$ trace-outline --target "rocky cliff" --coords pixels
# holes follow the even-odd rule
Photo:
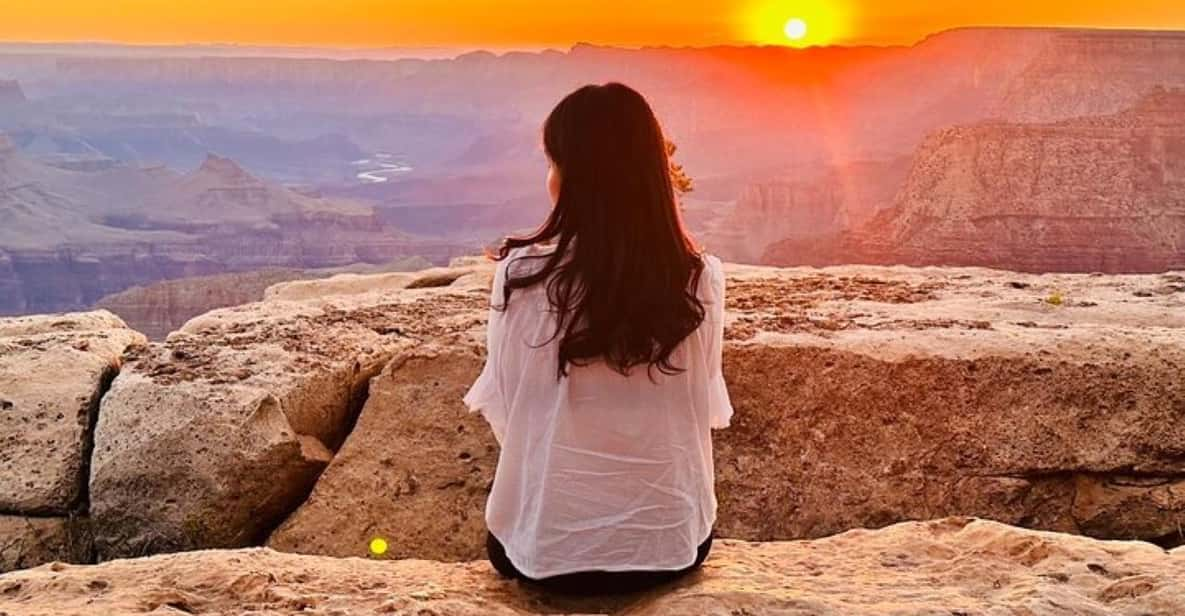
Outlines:
[[[1120,34],[1103,30],[1061,31],[1047,38],[1037,54],[1007,85],[991,115],[998,118],[1024,122],[1049,122],[1079,117],[1115,114],[1131,107],[1152,89],[1166,87],[1185,87],[1185,37],[1174,31],[1131,31]]]
[[[1136,106],[1122,113],[1043,124],[988,123],[942,130],[928,138],[919,149],[908,177],[893,206],[857,230],[822,240],[787,240],[771,246],[763,259],[774,264],[899,263],[914,265],[978,265],[1028,271],[1109,272],[1153,272],[1185,267],[1185,90],[1159,90],[1142,98]]]
[[[733,426],[715,435],[720,537],[755,540],[819,537],[855,528],[955,515],[971,515],[1034,528],[1177,545],[1185,515],[1185,389],[1179,377],[1185,362],[1185,276],[1039,276],[973,269],[834,268],[821,271],[730,267],[724,372],[737,410]],[[70,507],[74,544],[41,529],[0,562],[7,569],[52,558],[81,560],[190,549],[261,545],[310,554],[362,555],[373,536],[387,537],[391,556],[463,561],[481,556],[482,510],[498,450],[481,418],[465,413],[459,398],[479,371],[491,269],[478,259],[428,271],[291,282],[270,289],[264,301],[198,316],[161,343],[130,342],[115,380],[82,380],[52,363],[36,374],[55,383],[78,383],[80,404],[101,398],[89,457],[71,463],[68,450],[39,441],[30,447],[72,469],[90,465],[83,499],[68,480],[30,489],[45,462],[14,470],[13,503],[52,497]],[[69,353],[87,340],[67,331],[38,346]],[[4,442],[27,438],[27,421],[5,427]],[[39,523],[64,509],[22,508]],[[18,371],[31,362],[6,352]]]
[[[798,240],[836,234],[863,224],[879,212],[891,206],[909,171],[911,162],[909,156],[886,161],[866,161],[839,166],[828,167],[821,174],[804,168],[800,177],[791,171],[784,180],[755,183],[745,187],[730,217],[714,223],[712,231],[706,239],[713,247],[742,262],[758,262],[769,245],[790,238]]]
[[[419,560],[381,561],[292,555],[265,549],[196,552],[120,561],[87,567],[56,564],[0,577],[0,611],[14,616],[165,613],[236,614],[390,614],[429,616],[521,616],[533,614],[613,614],[641,616],[730,615],[901,616],[923,614],[1024,614],[1034,616],[1132,614],[1170,616],[1185,613],[1185,553],[1134,542],[1105,542],[1071,536],[1022,530],[986,521],[951,519],[932,522],[903,524],[876,531],[859,530],[816,541],[757,543],[718,541],[700,573],[645,594],[580,598],[557,597],[498,577],[487,562],[448,564]]]

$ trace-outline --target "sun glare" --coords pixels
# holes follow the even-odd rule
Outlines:
[[[744,16],[744,38],[759,44],[784,45],[803,47],[840,43],[848,34],[849,20],[843,1],[837,0],[754,0]]]
[[[784,32],[787,38],[791,40],[796,41],[803,39],[807,33],[807,26],[806,22],[798,18],[792,18],[785,23]]]

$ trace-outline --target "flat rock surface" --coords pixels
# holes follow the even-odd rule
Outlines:
[[[142,335],[127,328],[119,318],[106,311],[84,313],[6,318],[0,319],[0,512],[16,514],[59,515],[84,507],[85,471],[90,450],[90,433],[100,397],[120,367],[120,356],[129,346],[145,342]]]
[[[442,616],[550,614],[706,615],[727,616],[762,614],[876,616],[1025,614],[1031,616],[1179,615],[1185,612],[1185,551],[1168,552],[1146,543],[1106,542],[1062,534],[1028,531],[991,522],[952,518],[930,522],[901,524],[875,531],[857,530],[821,540],[756,544],[720,540],[700,572],[649,593],[615,597],[567,598],[547,595],[498,577],[487,562],[447,564],[421,560],[384,561],[285,554],[267,549],[197,552],[115,561],[96,566],[49,565],[0,577],[0,612],[10,616],[166,613],[217,614],[348,614],[381,613]]]

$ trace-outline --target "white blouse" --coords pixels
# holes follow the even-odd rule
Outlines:
[[[536,579],[578,571],[676,570],[690,566],[716,520],[711,429],[727,427],[733,411],[721,371],[723,334],[724,274],[719,259],[707,255],[697,292],[706,309],[705,322],[672,353],[672,364],[685,370],[672,376],[653,370],[654,382],[643,365],[625,377],[601,363],[569,367],[569,376],[556,380],[558,337],[548,343],[556,327],[543,284],[513,291],[506,311],[491,309],[488,328],[488,354],[484,370],[463,399],[471,411],[481,411],[502,448],[486,510],[487,527],[502,543],[511,562],[525,575]],[[531,259],[515,265],[515,256],[544,253],[542,248],[519,249],[497,266],[491,304],[500,307],[507,267],[530,267]]]

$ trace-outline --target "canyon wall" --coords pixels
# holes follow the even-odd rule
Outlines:
[[[893,205],[860,228],[823,239],[789,239],[769,247],[763,260],[772,264],[898,263],[912,265],[976,265],[1029,271],[1110,272],[1153,272],[1185,268],[1185,90],[1159,90],[1142,98],[1134,107],[1118,114],[1042,124],[987,123],[938,131],[918,149],[911,171]]]
[[[1185,88],[1185,37],[1174,31],[1132,31],[1119,33],[1102,30],[1061,31],[1048,38],[1034,57],[1006,86],[990,115],[1004,120],[1024,122],[1049,122],[1079,117],[1115,114],[1131,107],[1154,88]]]
[[[954,515],[973,515],[1041,529],[1179,545],[1185,513],[1185,387],[1179,377],[1185,362],[1185,275],[1130,276],[1031,275],[975,269],[833,268],[822,271],[729,266],[725,374],[737,412],[731,427],[715,434],[720,537],[758,540],[819,537],[854,528]],[[267,545],[312,554],[362,555],[374,535],[387,538],[391,555],[461,561],[481,556],[483,508],[498,451],[481,418],[466,413],[459,398],[480,369],[491,269],[478,259],[424,272],[289,282],[270,289],[264,301],[197,316],[162,343],[133,342],[114,381],[85,384],[93,401],[101,397],[86,482],[86,508],[68,518],[85,530],[73,555],[45,529],[39,545],[63,547],[33,555],[26,548],[3,563],[9,569],[47,558],[100,559],[176,550]],[[76,381],[5,352],[15,366],[44,372],[42,379]],[[0,439],[23,439],[24,424],[13,424]],[[81,343],[66,331],[53,344],[69,349]],[[54,487],[62,502],[77,500]]]
[[[907,156],[887,161],[868,161],[828,167],[821,173],[815,173],[803,168],[801,177],[789,173],[786,179],[752,184],[745,187],[729,217],[714,224],[710,238],[712,245],[733,258],[743,262],[758,262],[770,244],[789,239],[799,240],[837,234],[863,224],[881,211],[891,206],[910,169],[911,159]]]
[[[305,270],[289,269],[267,269],[243,273],[206,276],[165,281],[141,287],[137,286],[101,299],[94,306],[118,315],[133,328],[143,333],[151,340],[160,340],[192,318],[219,308],[241,305],[261,300],[267,288],[278,283],[307,277]]]

